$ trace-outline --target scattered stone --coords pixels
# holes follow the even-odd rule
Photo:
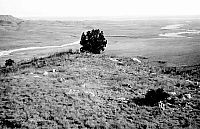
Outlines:
[[[61,77],[62,78],[57,78],[57,81],[62,83],[63,81],[64,83],[65,79]]]
[[[155,77],[157,76],[157,73],[151,73],[150,76]]]
[[[87,94],[89,94],[94,97],[96,95],[91,91],[83,91]]]
[[[54,73],[57,71],[54,69],[51,71]]]
[[[75,89],[70,89],[67,94],[73,94],[74,95],[80,93],[80,91]]]
[[[181,94],[177,96],[178,98],[184,100],[191,99],[192,98],[191,94],[187,93],[189,94]]]
[[[200,82],[194,82],[195,87],[196,86],[199,86],[200,88]]]
[[[122,101],[126,100],[126,98],[122,97],[121,98],[117,98],[117,99]]]
[[[143,59],[149,59],[147,57],[141,56],[137,56],[138,58]]]
[[[132,58],[132,60],[137,62],[140,63],[142,62],[140,60],[136,58]]]
[[[42,74],[45,76],[49,75],[48,74],[48,72],[46,71]]]
[[[177,95],[176,94],[176,92],[169,92],[167,93],[173,96]]]
[[[80,86],[83,88],[86,88],[86,84],[84,84]]]
[[[121,98],[117,98],[118,101],[122,102],[127,103],[128,101],[126,98],[122,97]]]
[[[117,65],[125,66],[124,65],[124,63],[122,62],[118,62]]]
[[[192,85],[194,85],[194,82],[190,81],[191,80],[187,80],[185,81]]]
[[[200,86],[199,82],[195,82],[188,80],[186,80],[186,87],[196,88],[200,87]]]
[[[158,103],[160,109],[161,108],[163,110],[165,110],[165,104],[161,101]]]
[[[89,93],[94,97],[96,95],[92,92]]]
[[[115,58],[108,58],[112,61],[117,62],[119,61]]]
[[[40,78],[42,78],[38,75],[34,75],[33,77]]]
[[[186,97],[184,96],[181,98],[184,100],[186,100]]]
[[[191,94],[185,94],[185,96],[187,99],[191,99],[192,98]]]

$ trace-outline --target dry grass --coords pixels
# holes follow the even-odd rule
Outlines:
[[[190,77],[192,81],[193,76],[189,73],[187,78],[181,74],[177,75],[169,73],[165,75],[160,67],[150,65],[147,59],[141,59],[143,63],[137,63],[130,58],[116,57],[112,57],[108,55],[100,55],[80,54],[74,53],[70,54],[64,52],[55,54],[45,58],[33,59],[29,61],[23,62],[17,65],[17,70],[8,72],[6,74],[1,74],[0,83],[1,100],[0,111],[0,128],[75,128],[115,128],[119,129],[124,128],[141,128],[146,129],[153,128],[200,128],[200,111],[199,107],[200,101],[199,86],[192,85],[186,80]],[[157,89],[162,87],[166,93],[170,93],[175,92],[175,95],[170,95],[170,99],[163,100],[164,107],[159,107],[159,105],[151,106],[138,104],[135,100],[137,98],[143,99],[149,89]],[[192,98],[187,98],[186,94],[190,94]],[[34,62],[42,62],[40,65]],[[199,67],[197,67],[198,71],[199,76]],[[114,62],[114,59],[119,60]],[[47,71],[46,75],[43,74]]]

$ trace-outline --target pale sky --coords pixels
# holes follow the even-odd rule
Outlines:
[[[171,16],[180,15],[200,15],[200,0],[0,0],[0,14],[3,15],[7,14],[12,15],[19,17],[38,17],[36,16],[43,17],[75,17],[87,17],[96,16],[94,17],[103,16],[166,16],[173,15]]]

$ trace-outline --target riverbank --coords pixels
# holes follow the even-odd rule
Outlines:
[[[0,58],[3,56],[7,56],[11,54],[12,53],[23,51],[31,50],[35,50],[38,49],[36,50],[43,49],[48,49],[57,48],[61,48],[73,45],[76,45],[80,43],[80,41],[76,41],[76,42],[66,44],[58,46],[50,46],[36,47],[32,47],[22,48],[10,50],[4,51],[0,51]]]

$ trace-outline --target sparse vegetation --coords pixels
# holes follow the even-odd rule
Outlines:
[[[87,52],[95,54],[100,54],[102,50],[103,51],[104,51],[107,43],[107,40],[104,38],[103,31],[101,31],[98,29],[94,30],[94,29],[90,31],[87,31],[86,35],[84,32],[82,34],[80,44],[83,46],[80,48],[80,52]]]
[[[28,61],[20,62],[16,63],[17,71],[8,71],[7,76],[1,74],[0,79],[0,91],[1,95],[0,100],[0,128],[4,129],[11,128],[127,128],[183,128],[192,128],[196,129],[200,128],[200,124],[198,116],[200,111],[199,106],[200,102],[198,93],[199,89],[199,84],[191,85],[185,77],[180,75],[161,73],[163,68],[150,65],[146,59],[140,59],[143,63],[139,63],[128,58],[98,54],[78,54],[70,50],[65,52],[59,52],[43,58],[34,58]],[[35,66],[33,62],[46,62],[47,65],[40,67]],[[198,72],[199,67],[192,68]],[[193,78],[193,74],[189,74],[188,77]],[[7,70],[13,67],[4,68]]]
[[[116,22],[83,21],[79,22],[63,21],[29,21],[24,23],[10,16],[0,17],[0,27],[2,42],[0,45],[1,50],[10,50],[38,46],[62,45],[65,41],[69,42],[77,40],[78,34],[80,30],[90,29],[97,25],[100,28],[105,28],[107,35],[113,47],[113,51],[120,55],[130,55],[137,54],[142,55],[137,57],[139,60],[127,57],[122,57],[100,54],[105,48],[108,43],[100,30],[92,30],[82,35],[82,46],[81,51],[71,49],[61,52],[55,52],[66,48],[53,49],[55,53],[45,57],[39,57],[51,51],[50,49],[31,51],[16,51],[8,56],[16,61],[18,63],[9,63],[4,66],[6,56],[2,58],[0,70],[0,129],[22,128],[48,128],[46,129],[69,128],[103,128],[107,129],[111,128],[126,129],[130,128],[137,129],[164,129],[173,128],[200,129],[200,96],[199,92],[200,88],[200,65],[179,67],[169,67],[167,60],[169,57],[172,62],[186,63],[186,65],[191,65],[199,63],[198,45],[199,37],[191,34],[189,38],[159,38],[157,34],[166,33],[159,27],[169,24],[174,24],[173,20],[152,20],[145,21],[141,20]],[[195,29],[200,23],[193,20],[188,24],[184,21],[186,29]],[[151,62],[151,56],[159,57],[159,61]],[[26,56],[30,57],[33,55],[38,55],[34,58],[26,61]],[[152,62],[158,66],[151,65]],[[176,22],[183,22],[176,19]],[[18,62],[19,59],[25,60]],[[196,49],[192,49],[195,45]],[[142,56],[149,56],[147,58]]]
[[[6,67],[9,66],[13,66],[15,62],[13,61],[15,60],[9,59],[5,61],[5,65]]]

